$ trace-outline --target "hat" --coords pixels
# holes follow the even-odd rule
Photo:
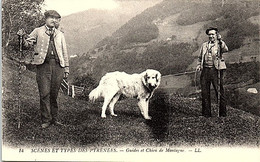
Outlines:
[[[218,29],[213,27],[208,28],[206,31],[207,36],[209,32],[211,30],[216,30],[214,31],[218,32]]]
[[[49,10],[44,13],[45,18],[51,17],[60,18],[62,17],[60,15],[57,11],[53,10]]]

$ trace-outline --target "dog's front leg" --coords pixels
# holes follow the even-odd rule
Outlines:
[[[151,118],[148,114],[148,110],[149,112],[148,107],[149,100],[146,101],[146,99],[140,99],[138,103],[138,105],[142,114],[143,115],[145,119],[150,120]]]
[[[138,101],[138,106],[142,115],[144,116],[144,112],[142,102],[139,98]]]
[[[149,100],[146,100],[145,98],[144,103],[144,115],[145,119],[152,120],[150,119],[153,117],[149,116],[149,107],[148,103],[149,105]]]

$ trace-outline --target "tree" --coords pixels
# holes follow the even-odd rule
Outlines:
[[[13,48],[17,47],[17,39],[18,41],[16,34],[19,29],[24,28],[27,33],[29,33],[36,27],[42,24],[43,24],[43,15],[41,11],[44,0],[2,0],[2,49],[4,55],[7,50],[13,50]]]

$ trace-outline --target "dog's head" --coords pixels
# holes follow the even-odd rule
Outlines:
[[[150,69],[148,69],[142,73],[142,81],[145,86],[152,91],[152,90],[156,89],[159,85],[161,80],[161,73],[159,71]]]

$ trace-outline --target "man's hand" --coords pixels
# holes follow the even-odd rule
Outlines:
[[[196,68],[196,71],[201,71],[201,66],[199,64]]]
[[[222,38],[223,37],[219,34],[217,34],[217,40],[221,40]]]
[[[23,28],[21,29],[17,32],[17,35],[22,36],[26,34],[25,30]]]
[[[69,74],[68,72],[64,72],[64,79],[67,79]]]

